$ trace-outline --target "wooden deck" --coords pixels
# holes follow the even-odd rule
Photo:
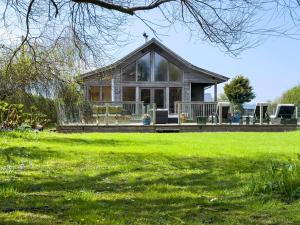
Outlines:
[[[106,133],[110,132],[133,133],[148,133],[161,132],[159,133],[168,132],[280,132],[293,131],[297,130],[297,125],[225,125],[216,125],[208,124],[206,125],[188,124],[179,125],[175,124],[170,124],[156,125],[144,126],[140,124],[120,125],[89,125],[63,125],[57,126],[57,132],[66,133],[72,133],[93,132]]]

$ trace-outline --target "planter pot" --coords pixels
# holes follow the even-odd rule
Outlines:
[[[234,123],[240,123],[241,121],[241,115],[239,113],[235,113],[233,116],[232,121]]]
[[[151,119],[143,119],[142,123],[143,121],[143,125],[150,125],[151,121]]]

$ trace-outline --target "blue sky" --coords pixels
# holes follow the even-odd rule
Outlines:
[[[185,30],[177,26],[176,30],[173,28],[164,30],[159,32],[165,34],[158,37],[162,43],[187,60],[195,65],[214,72],[227,76],[231,78],[241,74],[249,78],[257,97],[254,101],[260,101],[273,100],[279,97],[288,89],[300,84],[300,41],[286,38],[269,38],[256,47],[243,52],[237,57],[226,54],[216,47],[211,46],[211,44],[207,42],[196,41],[194,38],[190,38],[190,34]],[[146,31],[150,38],[154,37],[153,33],[147,28],[147,26],[138,20],[130,19],[129,23],[125,23],[123,34],[129,34],[132,39],[129,44],[119,49],[113,58],[116,60],[127,54],[144,43],[144,39],[141,34]],[[159,23],[161,15],[154,11],[141,14],[155,23]],[[0,27],[0,36],[12,40],[16,35],[16,30],[13,29],[10,33]],[[278,16],[277,20],[273,18],[275,25],[283,23],[284,27],[289,26],[284,19],[282,22]],[[219,93],[223,93],[223,85],[219,85]],[[207,91],[212,93],[212,89]],[[18,36],[17,40],[21,39]]]
[[[275,37],[269,38],[256,47],[243,52],[237,57],[226,54],[218,48],[212,46],[207,42],[197,41],[189,36],[190,35],[184,31],[172,29],[163,33],[168,35],[159,36],[161,42],[187,60],[195,65],[229,77],[231,78],[240,74],[247,76],[249,78],[257,97],[254,101],[260,101],[273,100],[281,96],[281,94],[290,88],[300,84],[300,42],[292,39]],[[146,26],[136,21],[131,26],[129,29],[132,35],[137,36],[115,56],[119,58],[145,43],[142,34],[145,30],[151,39],[154,35],[148,30]],[[219,93],[223,92],[223,85],[219,85]],[[212,93],[212,90],[207,91]]]

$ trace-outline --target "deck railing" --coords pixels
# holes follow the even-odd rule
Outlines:
[[[120,102],[86,102],[84,105],[76,107],[70,110],[62,103],[59,107],[59,118],[60,116],[59,124],[95,124],[99,125],[120,124],[141,124],[144,114],[150,114],[153,123],[155,117],[154,112],[155,104],[151,104],[145,105],[144,102],[126,101]]]
[[[217,102],[175,102],[175,113],[179,115],[181,117],[185,117],[185,120],[188,122],[196,122],[198,116],[199,117],[207,117],[211,116],[216,112],[217,106]]]

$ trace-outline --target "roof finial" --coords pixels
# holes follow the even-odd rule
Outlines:
[[[145,44],[148,40],[148,36],[146,32],[145,33],[144,31],[143,36],[145,39]]]

